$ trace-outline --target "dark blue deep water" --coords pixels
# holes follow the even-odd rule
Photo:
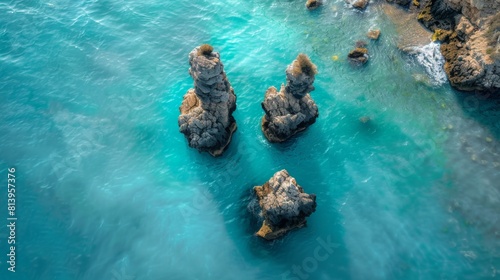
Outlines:
[[[16,167],[16,273],[8,272],[8,227],[0,226],[0,279],[30,280],[237,279],[500,279],[500,103],[487,95],[457,93],[443,80],[438,57],[427,60],[399,51],[397,26],[384,14],[380,4],[372,3],[363,14],[348,8],[343,0],[329,0],[321,9],[308,13],[302,0],[250,1],[95,0],[91,1],[47,0],[0,0],[0,196],[0,223],[7,225],[7,168]],[[211,43],[220,54],[238,99],[235,117],[239,127],[228,150],[218,159],[189,148],[177,125],[178,107],[193,81],[188,74],[188,52],[201,43]],[[307,53],[319,69],[313,94],[321,115],[311,128],[285,144],[269,144],[260,131],[261,105],[266,89],[285,82],[285,67],[301,52]],[[286,168],[308,192],[317,194],[318,209],[308,220],[308,226],[273,242],[263,242],[252,235],[259,227],[246,209],[253,186],[266,182],[276,171]],[[371,57],[366,67],[354,68],[346,60],[347,53],[371,26],[383,30],[380,40],[368,43]],[[419,51],[427,55],[440,46],[431,44]],[[372,119],[366,125],[358,120],[365,115]]]

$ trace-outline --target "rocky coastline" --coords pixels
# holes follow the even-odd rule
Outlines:
[[[478,91],[498,94],[500,90],[500,1],[494,0],[479,0],[475,1],[465,0],[426,0],[398,3],[416,12],[418,21],[433,33],[432,39],[441,42],[441,52],[445,59],[444,69],[452,86],[462,91]]]

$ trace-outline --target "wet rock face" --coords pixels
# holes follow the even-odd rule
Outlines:
[[[309,125],[313,124],[318,116],[318,109],[315,103],[312,99],[309,93],[314,90],[313,84],[317,70],[315,65],[309,59],[306,55],[300,54],[297,58],[286,70],[287,82],[286,86],[282,85],[279,93],[275,87],[271,87],[266,91],[265,98],[261,105],[265,113],[262,122],[262,129],[267,139],[272,142],[281,142],[285,141],[297,133],[306,129]]]
[[[310,216],[316,209],[316,196],[313,194],[305,194],[301,186],[297,184],[295,178],[291,177],[286,170],[282,170],[274,174],[274,175],[265,185],[253,187],[261,210],[258,214],[264,220],[260,229],[256,235],[269,240],[282,236],[292,229],[303,227],[306,223],[306,217]]]
[[[313,10],[317,8],[322,5],[323,0],[307,0],[306,4],[306,8],[310,10]]]
[[[236,108],[236,98],[234,91],[226,77],[220,57],[219,53],[213,52],[207,44],[196,48],[190,52],[189,57],[190,68],[189,72],[194,81],[194,88],[189,90],[185,95],[180,110],[181,114],[178,119],[178,124],[181,132],[185,135],[189,142],[189,146],[197,149],[201,152],[209,152],[212,156],[217,156],[221,155],[230,142],[233,133],[236,129],[236,124],[232,114]]]

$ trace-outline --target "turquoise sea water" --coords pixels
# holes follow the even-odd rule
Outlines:
[[[362,13],[349,9],[343,1],[329,0],[321,9],[308,13],[302,1],[229,1],[118,1],[4,1],[0,1],[0,174],[2,178],[0,216],[7,225],[7,168],[15,167],[17,192],[16,273],[7,272],[8,229],[0,229],[0,279],[109,279],[113,280],[146,279],[500,279],[500,102],[487,95],[458,93],[442,82],[414,57],[398,50],[396,28],[375,3]],[[201,43],[211,43],[220,54],[238,99],[235,117],[239,127],[228,150],[218,159],[189,148],[177,125],[178,107],[193,81],[188,74],[187,53]],[[271,146],[262,135],[259,124],[263,113],[260,104],[267,88],[285,82],[285,67],[301,52],[307,53],[320,69],[312,95],[319,107],[320,117],[309,129],[287,143]],[[286,168],[308,192],[317,194],[318,209],[308,220],[308,226],[273,242],[263,242],[252,235],[259,227],[247,209],[252,187],[268,180],[276,171]],[[381,27],[382,35],[378,42],[369,42],[370,60],[366,67],[351,67],[344,57],[370,27]],[[335,244],[318,259],[316,252],[326,242]],[[358,121],[363,115],[372,118],[366,125]]]

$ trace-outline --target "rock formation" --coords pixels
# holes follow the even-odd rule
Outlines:
[[[276,88],[272,86],[266,92],[265,99],[262,103],[262,107],[265,112],[262,122],[262,130],[269,141],[274,142],[282,142],[299,132],[305,130],[309,125],[313,124],[318,116],[318,109],[315,103],[312,99],[309,93],[314,90],[313,84],[317,71],[316,67],[305,54],[299,54],[295,60],[286,69],[287,82],[286,86],[282,85],[279,93]]]
[[[471,91],[475,90],[500,93],[500,0],[428,0],[422,3],[422,8],[418,16],[420,22],[435,33],[433,39],[442,41],[441,51],[446,61],[444,67],[450,81],[451,85],[461,90]]]
[[[357,9],[362,10],[364,10],[369,3],[369,0],[355,0],[352,2],[352,6]]]
[[[367,49],[363,47],[358,47],[348,53],[348,60],[354,63],[359,65],[364,64],[368,61],[369,56],[368,55],[368,49]]]
[[[322,5],[322,0],[307,0],[306,4],[306,8],[310,10],[313,10],[317,8]]]
[[[286,170],[282,170],[274,174],[270,180],[263,185],[254,187],[254,190],[257,197],[260,210],[258,214],[263,220],[262,226],[256,234],[258,236],[270,240],[281,236],[293,229],[303,227],[306,223],[306,217],[310,216],[316,209],[316,196],[313,194],[305,194],[301,186],[297,184],[295,178],[291,177]]]
[[[382,32],[378,29],[370,29],[367,33],[367,37],[373,40],[378,40],[379,37],[381,33]]]
[[[217,156],[221,155],[230,142],[233,133],[237,127],[232,114],[236,108],[236,97],[232,88],[226,77],[220,57],[219,53],[213,52],[213,48],[208,45],[203,45],[190,52],[189,57],[190,68],[189,72],[194,81],[194,88],[189,90],[185,95],[180,110],[181,114],[178,119],[178,124],[180,128],[180,132],[184,134],[189,142],[189,146],[197,149],[201,152],[207,151],[213,156]]]

